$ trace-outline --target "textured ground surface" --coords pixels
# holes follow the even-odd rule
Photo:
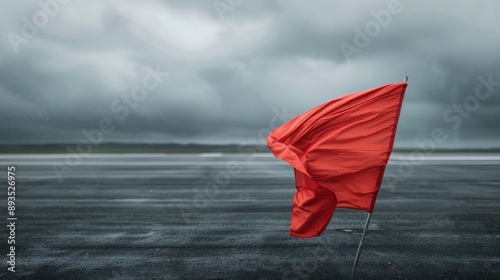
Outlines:
[[[194,154],[190,155],[95,155],[84,157],[76,166],[67,166],[60,182],[53,169],[53,162],[65,163],[64,155],[0,156],[4,171],[0,178],[5,187],[7,165],[14,164],[17,168],[16,279],[348,279],[366,215],[359,211],[338,209],[322,237],[304,240],[291,238],[287,235],[294,188],[292,170],[286,164],[267,155],[244,155]],[[411,168],[404,164],[405,155],[394,155],[390,162],[374,213],[357,273],[358,279],[500,279],[500,156],[485,156],[429,156],[424,163]],[[1,255],[7,254],[7,230],[2,225]],[[1,191],[1,211],[6,218],[6,191]],[[14,278],[4,265],[0,279]]]

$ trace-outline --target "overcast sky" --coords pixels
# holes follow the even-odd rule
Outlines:
[[[439,147],[500,147],[500,1],[338,1],[284,1],[227,0],[213,1],[94,1],[74,0],[4,1],[0,13],[2,43],[0,47],[0,143],[61,143],[87,141],[148,143],[245,143],[250,139],[263,139],[272,128],[288,118],[341,95],[402,81],[404,75],[409,75],[409,83],[401,115],[396,142],[396,147],[415,147],[415,140],[431,139],[433,129],[442,128],[448,137]]]

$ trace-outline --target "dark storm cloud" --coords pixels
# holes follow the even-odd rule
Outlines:
[[[42,20],[33,18],[44,9],[37,2],[27,3],[9,2],[0,12],[3,43],[0,47],[0,108],[2,143],[31,143],[76,142],[85,139],[82,132],[98,128],[104,118],[110,119],[116,129],[105,136],[104,141],[145,142],[188,142],[241,143],[249,138],[257,138],[270,127],[270,121],[277,115],[295,115],[321,103],[344,94],[402,80],[403,75],[410,75],[410,81],[401,117],[396,146],[413,148],[415,139],[429,138],[434,127],[443,128],[449,137],[442,147],[498,146],[496,139],[500,138],[500,122],[497,108],[500,104],[500,86],[484,100],[478,100],[477,105],[470,103],[481,77],[500,82],[499,31],[500,21],[494,12],[500,8],[496,1],[443,1],[438,3],[409,1],[372,1],[362,6],[349,1],[114,1],[93,2],[74,0],[67,3],[44,0],[51,14],[30,39],[23,35],[26,21]],[[142,84],[148,68],[158,68],[170,75],[156,87],[148,91],[144,100],[127,105],[134,87]],[[356,44],[357,29],[366,33],[366,27],[375,22],[375,14],[386,14],[393,2],[399,10],[362,46]],[[457,105],[473,108],[457,127],[459,113],[454,111],[445,119],[442,115]],[[342,43],[356,48],[356,52],[347,55]],[[27,41],[12,45],[13,36],[20,36]],[[119,105],[128,107],[128,114],[118,110]]]

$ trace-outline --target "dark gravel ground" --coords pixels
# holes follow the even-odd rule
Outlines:
[[[16,274],[8,272],[6,262],[8,230],[2,226],[1,251],[5,259],[0,279],[310,279],[349,279],[354,257],[367,213],[339,208],[322,237],[310,239],[296,239],[288,236],[288,230],[294,186],[292,169],[286,164],[267,155],[106,155],[85,157],[77,166],[68,166],[60,182],[53,169],[54,162],[64,163],[64,155],[28,156],[1,156],[2,169],[13,163],[17,168],[16,215]],[[500,157],[487,158],[448,156],[442,158],[432,157],[411,169],[401,167],[401,162],[393,157],[387,171],[372,219],[357,272],[357,279],[500,279]],[[1,194],[1,210],[7,218],[6,195],[5,190]],[[6,186],[6,171],[1,175],[2,185]]]

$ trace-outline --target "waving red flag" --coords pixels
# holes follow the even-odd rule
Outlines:
[[[303,238],[319,236],[327,226],[336,207],[357,209],[372,213],[384,172],[392,150],[404,93],[407,83],[397,83],[341,97],[314,108],[298,116],[272,131],[267,139],[267,145],[275,156],[287,162],[294,168],[297,192],[294,197],[290,232],[291,236]]]

